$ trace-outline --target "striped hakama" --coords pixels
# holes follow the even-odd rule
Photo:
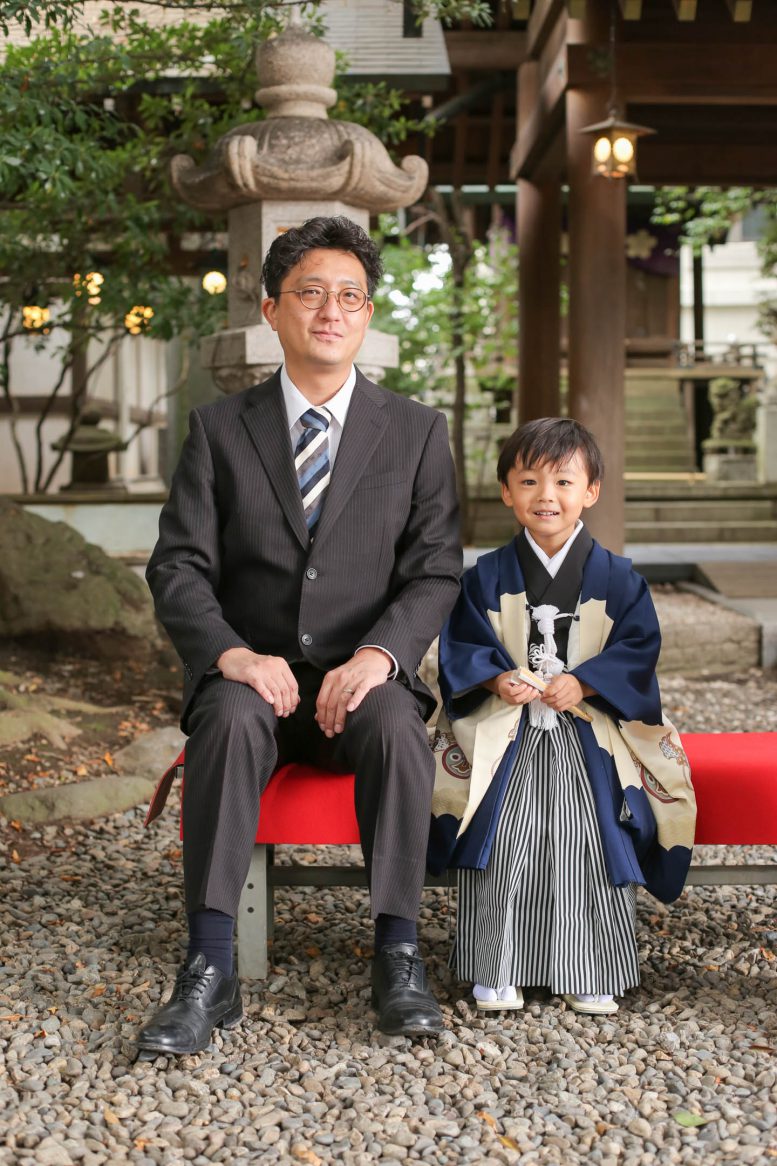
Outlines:
[[[619,995],[640,981],[635,933],[635,886],[612,887],[607,875],[592,794],[578,737],[569,714],[558,716],[556,728],[545,730],[526,724],[502,808],[487,869],[460,869],[456,944],[450,960],[460,977],[494,988],[506,986],[545,986],[555,993],[604,993]]]

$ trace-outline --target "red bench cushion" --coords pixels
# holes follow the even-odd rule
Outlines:
[[[682,734],[682,741],[689,759],[693,784],[696,792],[698,811],[695,842],[699,844],[777,844],[777,733],[758,733]]]
[[[682,740],[689,759],[698,808],[695,844],[777,844],[777,733],[682,734]],[[286,844],[358,844],[359,835],[354,806],[353,775],[331,773],[306,764],[292,763],[276,771],[263,796],[256,842]],[[174,764],[183,765],[183,752]]]
[[[354,806],[354,774],[331,773],[306,764],[292,763],[281,768],[274,774],[261,799],[261,809],[256,841],[260,843],[297,844],[356,844],[360,841]]]

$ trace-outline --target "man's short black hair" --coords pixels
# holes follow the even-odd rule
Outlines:
[[[361,262],[366,274],[368,295],[372,298],[383,272],[383,264],[377,247],[367,233],[353,221],[343,216],[319,216],[309,219],[299,227],[291,228],[275,238],[266,255],[262,270],[262,282],[267,296],[274,299],[278,296],[283,280],[290,270],[298,264],[309,251],[316,249],[330,249],[351,253]]]
[[[501,450],[497,467],[497,475],[500,482],[506,484],[509,471],[518,464],[527,469],[546,464],[557,467],[569,461],[579,451],[587,471],[589,484],[603,479],[604,469],[602,456],[593,434],[581,424],[569,418],[543,418],[522,424],[507,438]]]

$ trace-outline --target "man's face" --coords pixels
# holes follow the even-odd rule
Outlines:
[[[358,311],[349,312],[340,307],[334,294],[330,294],[322,307],[312,310],[304,306],[297,295],[291,293],[313,286],[320,287],[331,293],[339,293],[356,287],[367,294],[367,281],[363,265],[353,254],[331,249],[313,249],[284,277],[278,299],[265,299],[262,306],[263,314],[270,325],[278,334],[292,380],[306,370],[311,372],[342,371],[344,380],[360,348],[373,311],[373,304],[369,300]]]

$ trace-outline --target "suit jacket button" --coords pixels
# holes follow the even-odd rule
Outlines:
[[[316,569],[312,567],[308,567],[305,573],[307,578],[311,581],[317,579],[318,573]]]
[[[313,637],[308,633],[303,633],[300,638],[301,642],[304,646],[310,646],[313,642]]]

